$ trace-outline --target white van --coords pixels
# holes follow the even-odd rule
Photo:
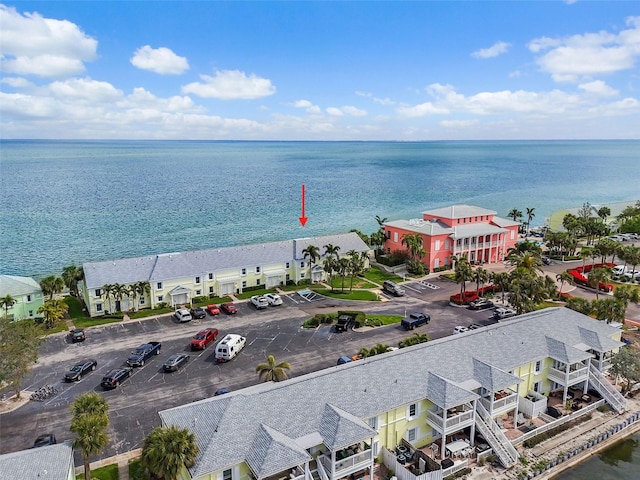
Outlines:
[[[192,318],[191,314],[188,309],[182,308],[175,311],[174,316],[179,322],[188,322],[192,320]]]
[[[627,271],[627,267],[624,265],[618,265],[613,268],[613,274],[617,276],[619,276],[625,274]]]
[[[228,334],[216,345],[215,356],[216,362],[224,362],[229,361],[235,357],[246,345],[246,338],[236,334]]]

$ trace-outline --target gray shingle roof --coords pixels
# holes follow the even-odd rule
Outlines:
[[[502,386],[504,375],[498,371],[507,372],[521,365],[546,358],[557,353],[557,343],[547,341],[547,337],[568,344],[560,352],[568,352],[567,358],[585,356],[574,346],[585,343],[580,328],[593,330],[603,344],[608,337],[621,333],[618,329],[566,308],[549,308],[517,317],[464,334],[451,336],[293,378],[283,382],[260,384],[225,395],[161,411],[160,415],[164,424],[174,424],[191,429],[195,433],[200,451],[191,476],[201,476],[245,461],[261,423],[293,439],[312,436],[322,431],[328,436],[327,426],[321,426],[328,409],[338,409],[361,420],[428,398],[446,408],[475,398],[475,394],[464,389],[461,385],[475,380],[479,361],[496,369],[486,381]],[[609,339],[616,347],[623,344]],[[515,377],[511,385],[518,383]]]
[[[0,478],[3,480],[41,480],[45,479],[58,480],[68,480],[70,471],[73,469],[73,450],[70,443],[61,443],[53,445],[31,449],[0,455]]]
[[[41,288],[38,282],[29,277],[6,275],[0,275],[0,292],[1,296],[11,295],[11,296],[15,297],[36,292],[41,292]]]
[[[427,380],[426,395],[434,404],[444,409],[446,409],[463,404],[478,398],[478,395],[465,389],[442,377],[433,373],[428,372]]]
[[[268,426],[261,424],[254,438],[254,441],[247,455],[246,461],[249,466],[257,478],[259,479],[273,475],[286,469],[292,468],[302,464],[307,461],[312,459],[305,449],[296,444],[294,440]]]
[[[522,379],[500,369],[486,363],[476,358],[473,358],[473,368],[474,378],[485,388],[494,392],[506,387],[522,382]]]
[[[547,336],[546,339],[549,351],[549,356],[554,359],[559,360],[565,363],[573,363],[581,361],[591,357],[592,355],[570,345],[568,345],[554,338]]]
[[[324,414],[319,426],[319,432],[323,439],[323,443],[332,450],[343,448],[349,446],[362,440],[376,435],[376,431],[366,424],[359,418],[333,405],[326,404],[324,410]]]
[[[354,231],[349,233],[240,246],[172,253],[87,263],[83,264],[87,289],[99,288],[104,285],[113,283],[128,284],[140,281],[158,282],[191,277],[250,266],[257,266],[278,263],[284,264],[293,260],[299,260],[303,258],[302,250],[312,244],[318,247],[322,255],[324,245],[331,244],[340,246],[340,255],[352,250],[360,252],[371,250]]]

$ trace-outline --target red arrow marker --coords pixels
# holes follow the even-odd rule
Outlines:
[[[307,221],[307,217],[305,215],[305,186],[303,183],[302,188],[302,214],[299,218],[300,224],[301,222],[302,227],[304,227]]]

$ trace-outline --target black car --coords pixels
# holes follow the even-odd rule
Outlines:
[[[481,310],[491,308],[495,307],[494,306],[493,302],[484,298],[479,298],[469,303],[469,309],[474,310]]]
[[[202,319],[206,318],[206,311],[201,307],[195,307],[190,310],[190,312],[193,318],[198,319]]]
[[[95,370],[97,365],[97,361],[92,359],[77,363],[71,367],[69,371],[65,375],[65,381],[77,381],[81,380],[83,376],[90,372]]]
[[[350,328],[353,328],[355,323],[353,316],[344,314],[338,317],[337,323],[335,327],[336,332],[346,331]]]
[[[215,391],[214,396],[218,396],[223,395],[231,392],[230,391],[228,388],[221,388]]]
[[[83,342],[86,338],[85,334],[84,329],[76,328],[77,329],[72,329],[69,334],[71,339],[72,343]]]
[[[102,388],[106,390],[113,389],[117,388],[121,383],[123,381],[130,377],[132,374],[133,369],[130,367],[122,367],[109,371],[103,378],[101,382]]]
[[[180,353],[171,355],[163,365],[163,370],[166,372],[171,372],[176,371],[182,366],[187,363],[190,357],[188,354]]]
[[[401,326],[406,330],[411,330],[422,325],[427,325],[430,321],[430,315],[419,312],[415,312],[410,314],[408,318],[406,318],[401,321]]]
[[[32,448],[42,447],[45,446],[57,444],[56,436],[52,433],[46,433],[48,434],[43,434],[37,437],[34,443]]]

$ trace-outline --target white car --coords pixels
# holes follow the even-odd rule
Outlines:
[[[179,322],[188,322],[192,320],[192,316],[188,309],[184,309],[186,308],[182,308],[175,311],[174,316]]]
[[[456,334],[468,332],[469,330],[467,327],[463,326],[456,326],[453,330],[453,334]]]
[[[269,303],[266,297],[262,295],[255,295],[251,297],[251,303],[258,309],[264,309],[268,307]]]
[[[275,306],[282,305],[283,301],[279,294],[273,293],[268,293],[263,296],[267,299],[269,305]]]

